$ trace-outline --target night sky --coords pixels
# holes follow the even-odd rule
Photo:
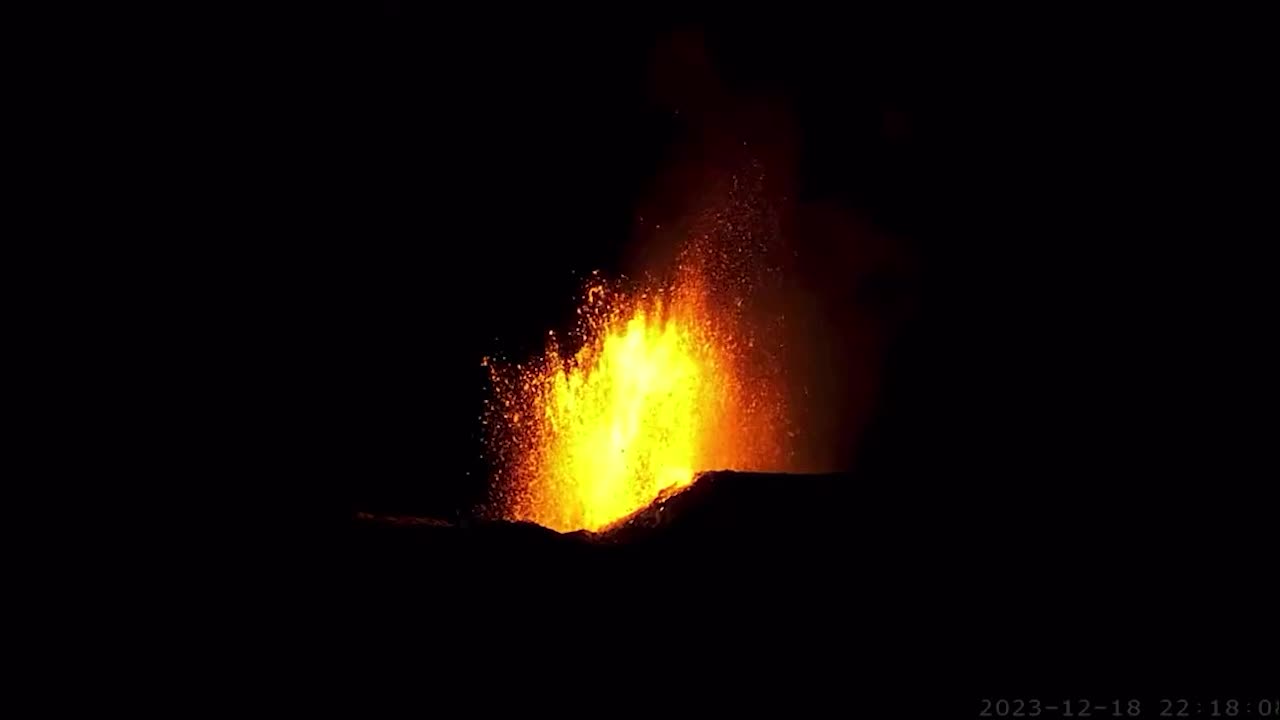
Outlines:
[[[787,117],[798,202],[838,207],[912,258],[909,277],[827,264],[813,291],[821,297],[847,272],[853,294],[822,299],[836,319],[815,342],[837,345],[868,317],[898,303],[912,307],[888,334],[870,402],[860,395],[867,425],[834,444],[831,462],[859,473],[892,509],[923,497],[937,498],[923,512],[950,528],[960,507],[987,527],[1059,524],[1065,533],[1083,513],[1117,532],[1135,514],[1154,532],[1172,531],[1191,497],[1160,479],[1173,468],[1218,468],[1220,438],[1203,422],[1202,391],[1178,387],[1222,330],[1196,321],[1196,277],[1213,277],[1217,256],[1190,257],[1170,236],[1193,231],[1167,208],[1168,170],[1199,150],[1180,142],[1192,114],[1207,106],[1178,89],[1189,59],[1155,63],[1157,48],[1135,53],[1124,28],[1097,29],[1082,52],[1063,28],[1031,23],[1019,33],[897,22],[865,10],[840,23],[810,17],[682,14],[594,18],[588,31],[575,18],[531,11],[498,24],[400,3],[355,15],[326,52],[312,147],[304,257],[318,329],[316,407],[335,442],[324,449],[349,477],[353,509],[456,516],[484,500],[487,484],[478,419],[485,390],[482,356],[520,357],[539,349],[546,330],[567,325],[584,272],[617,273],[645,236],[639,218],[662,194],[696,132],[753,132],[739,116]],[[839,243],[839,221],[810,234]],[[709,95],[701,72],[715,77],[716,94]]]
[[[585,273],[598,269],[612,275],[625,271],[625,259],[646,241],[641,220],[646,200],[681,191],[668,169],[682,162],[681,148],[703,123],[733,129],[734,115],[750,102],[799,114],[814,147],[804,149],[809,194],[836,196],[879,210],[916,201],[904,163],[922,163],[907,133],[914,89],[885,83],[874,51],[830,43],[806,53],[804,38],[759,27],[748,35],[671,20],[623,23],[588,34],[547,17],[531,18],[535,33],[519,26],[447,33],[425,16],[402,8],[366,24],[344,62],[332,96],[338,133],[319,151],[335,165],[334,218],[319,243],[336,267],[328,295],[336,305],[332,340],[345,372],[336,401],[352,430],[343,452],[362,469],[355,502],[378,508],[451,514],[483,499],[486,484],[478,418],[485,390],[480,358],[498,353],[519,359],[540,348],[547,329],[566,327]],[[847,108],[827,95],[843,70],[870,61],[855,80],[858,91]],[[696,73],[714,74],[717,97],[709,98]]]

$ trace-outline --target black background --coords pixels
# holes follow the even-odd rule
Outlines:
[[[1240,313],[1216,314],[1206,305],[1230,289],[1221,266],[1232,261],[1197,224],[1208,199],[1177,186],[1222,139],[1199,121],[1227,90],[1206,94],[1197,49],[1126,25],[1028,19],[1017,33],[973,17],[914,24],[860,9],[844,20],[768,13],[631,15],[579,24],[572,15],[529,11],[497,24],[400,3],[356,14],[318,56],[299,65],[323,80],[313,117],[305,117],[307,178],[299,260],[326,333],[316,361],[334,374],[316,388],[345,439],[335,451],[361,470],[353,501],[368,508],[452,514],[484,497],[478,417],[484,390],[483,356],[523,357],[540,347],[546,329],[565,326],[585,272],[616,272],[636,234],[637,211],[673,157],[683,122],[653,96],[655,48],[674,33],[694,31],[731,92],[784,106],[796,116],[801,194],[837,198],[902,238],[920,255],[922,309],[895,347],[865,462],[923,483],[954,475],[1080,498],[1099,492],[1130,495],[1165,462],[1184,467],[1211,441],[1197,403],[1213,368],[1188,376]]]
[[[1250,328],[1256,279],[1224,245],[1230,219],[1210,209],[1210,193],[1183,184],[1216,156],[1233,152],[1229,135],[1202,121],[1231,106],[1234,57],[1208,50],[1216,31],[1161,19],[978,16],[895,19],[860,8],[841,18],[763,12],[584,15],[530,10],[461,17],[398,2],[351,15],[315,61],[324,70],[307,153],[299,269],[308,279],[298,304],[316,322],[312,406],[323,428],[316,452],[349,485],[350,509],[457,517],[485,498],[479,417],[484,388],[483,355],[528,352],[569,315],[583,272],[618,268],[635,229],[637,204],[666,163],[681,122],[652,100],[649,71],[654,46],[674,30],[697,29],[727,82],[745,95],[760,90],[797,113],[802,187],[864,211],[919,252],[919,309],[891,346],[869,426],[848,463],[891,555],[928,556],[933,548],[982,559],[978,587],[1106,581],[1094,598],[1120,597],[1167,620],[1167,643],[1249,642],[1253,608],[1271,514],[1242,450],[1232,402],[1241,394],[1230,337]],[[1198,658],[1236,659],[1232,650],[1216,645]],[[1094,628],[1102,639],[1125,633],[1118,624]],[[1063,664],[1045,674],[1060,679],[1073,672]]]
[[[967,451],[1001,462],[1026,442],[995,437],[1027,427],[1008,404],[1025,396],[1012,388],[1033,382],[1041,394],[1059,390],[1042,377],[1046,350],[1032,345],[1054,319],[1034,315],[1031,291],[1044,303],[1078,304],[1079,290],[1045,288],[1044,281],[1065,281],[1071,269],[1027,264],[1068,261],[1067,229],[1035,220],[1036,212],[1059,193],[1097,194],[1093,187],[1068,188],[1056,175],[1082,141],[1061,113],[1071,102],[1044,104],[1056,91],[1052,67],[1029,75],[1023,88],[1003,88],[989,75],[1000,56],[954,64],[963,44],[945,34],[884,38],[881,21],[863,14],[831,27],[812,19],[629,15],[581,27],[574,17],[533,12],[496,26],[461,17],[445,21],[407,4],[355,24],[338,60],[329,107],[337,120],[315,149],[335,178],[316,242],[335,272],[320,280],[334,307],[332,338],[339,376],[331,391],[344,428],[341,451],[360,472],[353,499],[359,509],[451,515],[484,499],[486,479],[478,417],[485,390],[480,358],[497,353],[519,358],[539,349],[545,329],[565,326],[584,273],[599,268],[616,275],[629,243],[637,242],[638,211],[690,128],[655,92],[654,67],[662,42],[692,32],[731,95],[781,107],[796,116],[802,196],[835,197],[923,250],[925,312],[905,357],[892,363],[894,394],[883,406],[883,421],[915,426],[883,432],[882,453],[915,433],[930,433],[923,446],[949,443],[945,452],[910,452],[883,463],[952,461],[969,443],[998,443],[1000,459],[976,447]],[[910,134],[893,136],[893,121]]]

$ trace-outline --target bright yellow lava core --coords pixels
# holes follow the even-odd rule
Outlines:
[[[529,366],[490,365],[496,393],[489,417],[494,431],[493,445],[500,464],[503,516],[537,523],[558,530],[597,530],[646,506],[663,491],[692,484],[697,471],[722,468],[752,469],[774,463],[771,422],[777,405],[758,401],[771,396],[767,389],[744,381],[740,355],[745,345],[735,340],[732,325],[714,312],[702,282],[687,279],[673,287],[636,295],[612,290],[599,280],[588,287],[580,313],[580,350],[564,354],[552,337],[545,354]]]

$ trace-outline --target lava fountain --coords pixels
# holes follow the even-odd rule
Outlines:
[[[553,332],[543,355],[529,363],[516,365],[487,361],[494,390],[485,418],[497,474],[496,499],[501,515],[509,519],[531,521],[560,531],[599,530],[647,505],[662,493],[692,484],[698,472],[717,469],[786,470],[782,422],[785,415],[779,364],[762,339],[767,334],[745,316],[752,284],[741,243],[725,251],[724,232],[705,234],[682,255],[672,281],[623,284],[592,275],[581,301],[578,326],[561,341]]]

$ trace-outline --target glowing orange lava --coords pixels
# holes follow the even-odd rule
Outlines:
[[[670,286],[626,291],[596,279],[587,287],[576,339],[582,347],[566,354],[553,337],[544,355],[529,366],[490,365],[495,391],[488,420],[498,464],[502,512],[507,518],[532,521],[557,530],[597,530],[645,506],[664,491],[692,484],[697,472],[713,469],[771,469],[781,462],[774,425],[782,410],[777,393],[749,371],[748,353],[754,342],[741,334],[732,313],[720,311],[703,273],[691,265]]]

